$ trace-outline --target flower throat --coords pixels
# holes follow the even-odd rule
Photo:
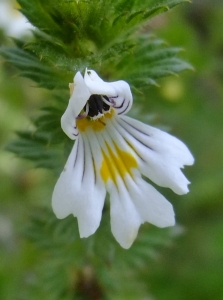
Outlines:
[[[84,106],[84,110],[87,115],[88,116],[92,118],[99,116],[97,117],[99,117],[104,114],[104,113],[109,111],[112,104],[111,102],[111,105],[109,99],[107,96],[103,95],[104,96],[100,95],[95,94],[91,95],[86,105]]]

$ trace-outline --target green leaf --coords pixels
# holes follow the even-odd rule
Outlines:
[[[9,151],[15,153],[18,157],[23,158],[30,160],[34,162],[37,168],[43,168],[52,169],[56,171],[61,170],[62,165],[64,164],[63,157],[63,149],[57,145],[53,146],[51,142],[51,138],[49,134],[36,132],[21,131],[17,133],[18,139],[9,143],[5,149]]]
[[[9,47],[0,49],[0,53],[6,60],[6,61],[16,67],[19,71],[18,75],[29,78],[36,82],[40,87],[44,87],[50,89],[58,88],[59,89],[64,89],[65,85],[63,82],[63,77],[61,73],[55,68],[50,67],[45,64],[39,59],[29,52],[18,48],[7,48]]]
[[[51,1],[44,2],[40,0],[35,0],[31,1],[27,0],[18,0],[19,5],[20,3],[21,8],[20,10],[22,14],[24,14],[31,23],[42,31],[48,33],[53,33],[53,35],[61,35],[62,33],[62,29],[59,25],[57,21],[55,19],[55,15],[56,11],[53,4],[52,6],[50,2]]]
[[[130,84],[136,88],[145,87],[149,85],[157,85],[156,79],[166,76],[171,75],[177,74],[185,70],[193,69],[191,65],[183,60],[176,56],[183,50],[181,48],[175,47],[168,47],[162,40],[158,39],[151,35],[146,35],[136,40],[136,46],[129,51],[123,54],[119,62],[116,67],[120,78],[125,78]]]
[[[165,12],[169,10],[169,7],[167,6],[160,6],[156,7],[144,13],[144,14],[143,18],[146,19],[151,18],[161,13]]]

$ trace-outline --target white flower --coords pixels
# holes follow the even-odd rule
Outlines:
[[[183,194],[188,192],[188,181],[181,171],[184,165],[192,165],[194,160],[188,148],[178,139],[160,130],[144,124],[125,115],[132,106],[132,94],[129,86],[125,81],[105,82],[92,70],[86,70],[84,77],[78,71],[74,78],[74,84],[70,84],[71,96],[68,106],[61,120],[62,128],[71,139],[76,140],[64,169],[54,189],[52,202],[53,210],[58,218],[64,218],[72,213],[78,220],[79,231],[81,237],[87,237],[93,234],[99,226],[106,193],[110,193],[110,206],[111,228],[113,235],[123,248],[129,248],[136,237],[140,224],[148,222],[159,227],[173,226],[175,222],[173,207],[154,187],[143,179],[142,175],[147,177],[158,185],[171,188],[176,194]]]
[[[31,35],[31,29],[35,29],[34,28],[28,21],[19,11],[14,8],[10,0],[4,0],[0,2],[0,28],[3,28],[7,35],[12,36],[17,38],[24,35]],[[14,4],[18,7],[15,8],[19,8],[18,4]]]

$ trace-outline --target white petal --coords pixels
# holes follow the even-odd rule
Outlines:
[[[137,235],[138,229],[141,223],[140,217],[135,209],[131,199],[129,199],[128,192],[125,187],[122,178],[114,171],[115,167],[114,166],[117,162],[115,158],[110,157],[110,154],[108,150],[109,145],[110,150],[114,152],[114,156],[118,155],[117,154],[114,145],[111,138],[108,134],[108,131],[104,131],[96,135],[98,140],[98,145],[95,144],[95,155],[98,151],[97,147],[101,148],[100,152],[104,151],[110,158],[110,161],[107,161],[109,170],[111,164],[114,164],[111,172],[112,176],[106,182],[106,188],[110,195],[111,209],[110,207],[111,221],[111,226],[112,232],[116,239],[120,244],[124,248],[129,248]],[[118,189],[116,188],[118,184]],[[115,178],[112,177],[115,176]]]
[[[119,190],[114,186],[110,193],[110,198],[111,206],[110,210],[111,222],[111,230],[114,236],[119,243],[123,248],[127,249],[131,246],[137,235],[139,226],[142,222],[140,216],[136,210],[131,198],[130,198],[129,194],[124,185],[121,181],[123,179],[119,179],[120,183],[119,184]]]
[[[58,218],[65,218],[67,215],[72,214],[78,218],[78,223],[80,235],[82,237],[87,237],[96,231],[100,223],[102,210],[106,192],[102,182],[95,172],[94,165],[92,158],[92,154],[86,137],[84,141],[80,135],[69,157],[64,171],[61,175],[55,187],[53,195],[52,205],[55,213]]]
[[[78,151],[79,147],[78,142],[79,144],[79,138],[75,143],[67,161],[63,171],[60,176],[55,186],[53,193],[52,200],[52,204],[53,210],[57,217],[57,218],[62,219],[66,217],[74,211],[73,204],[74,193],[73,190],[73,178],[74,174],[73,170],[76,169],[75,170],[78,175],[78,171],[82,172],[81,167],[81,165],[76,163],[77,157],[80,162],[82,158],[79,156],[81,155],[80,150],[78,154]]]
[[[105,82],[99,77],[95,71],[86,69],[84,79],[87,86],[91,94],[96,94],[110,96],[116,96],[116,91],[110,83]]]
[[[70,99],[66,110],[61,119],[61,126],[64,132],[72,139],[76,139],[78,132],[76,126],[76,119],[79,114],[84,107],[91,95],[88,89],[80,72],[77,72],[74,78],[74,89]]]
[[[108,142],[108,143],[114,150],[116,152],[114,145],[113,147],[114,142],[115,144],[120,150],[124,151],[132,157],[137,161],[138,164],[139,160],[139,159],[137,155],[134,151],[129,145],[125,139],[123,135],[120,134],[116,127],[120,127],[120,126],[117,122],[117,117],[113,118],[105,125],[107,125],[106,128],[103,133],[104,137]]]
[[[117,97],[113,98],[112,98],[115,104],[114,107],[118,115],[125,114],[131,109],[132,104],[133,100],[131,91],[129,86],[127,82],[121,80],[119,81],[109,83],[114,87]]]
[[[141,158],[140,167],[141,172],[157,184],[164,187],[168,187],[178,194],[183,194],[188,192],[188,186],[189,182],[180,169],[185,164],[190,164],[193,162],[193,158],[187,147],[182,142],[170,135],[157,129],[125,116],[123,116],[118,120],[119,126],[114,124],[117,129],[120,133],[133,148],[138,155],[139,158]]]
[[[104,82],[94,70],[88,70],[86,67],[84,79],[86,76],[86,80],[87,78],[93,82],[99,82],[104,83]]]
[[[111,210],[110,212],[111,216],[111,229],[114,236],[121,246],[126,249],[130,247],[134,241],[137,235],[139,227],[142,223],[147,222],[162,228],[172,226],[175,224],[175,216],[172,205],[154,188],[140,177],[140,173],[136,172],[134,179],[127,175],[124,182],[120,177],[118,180],[118,187],[114,186],[109,190],[110,194]]]
[[[67,109],[61,119],[61,127],[62,129],[70,139],[74,140],[77,139],[78,135],[79,135],[79,131],[76,124],[76,118],[74,117],[69,109]]]
[[[174,157],[174,161],[180,162],[181,166],[186,165],[191,165],[194,163],[194,159],[191,153],[185,144],[181,141],[175,137],[161,130],[145,124],[139,121],[126,116],[122,116],[121,118],[134,129],[135,128],[140,135],[141,133],[140,138],[147,142],[151,143],[151,147],[163,154],[169,155]]]
[[[177,167],[172,166],[167,163],[160,162],[158,157],[157,160],[154,161],[146,164],[142,162],[140,166],[141,167],[140,169],[143,175],[144,175],[153,181],[157,184],[163,187],[168,187],[172,189],[175,193],[180,195],[185,194],[189,192],[188,185],[190,183],[179,168]]]
[[[109,82],[104,82],[98,75],[94,70],[88,70],[86,69],[84,78],[85,82],[89,89],[92,95],[93,94],[98,94],[108,96],[110,100],[110,102],[114,102],[114,107],[115,109],[118,114],[123,114],[127,113],[130,109],[132,105],[133,100],[132,95],[130,88],[130,87],[127,82],[120,80],[121,81]]]
[[[128,190],[136,209],[140,215],[142,219],[142,223],[144,222],[148,222],[160,228],[172,226],[175,224],[175,215],[173,209],[172,204],[166,200],[164,196],[157,191],[154,187],[149,184],[140,177],[139,176],[135,176],[134,180],[127,179],[128,181]]]

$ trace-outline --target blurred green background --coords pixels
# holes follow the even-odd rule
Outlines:
[[[152,87],[145,106],[148,112],[155,116],[155,122],[167,128],[176,136],[185,142],[195,156],[196,162],[194,166],[185,169],[185,173],[191,182],[190,194],[180,197],[167,190],[165,194],[174,205],[178,222],[182,233],[172,242],[170,247],[161,249],[156,259],[145,265],[141,275],[147,291],[148,297],[142,299],[173,300],[191,300],[195,299],[208,300],[214,299],[219,300],[223,299],[223,167],[223,7],[222,0],[194,0],[192,4],[181,5],[170,12],[155,18],[149,24],[148,29],[174,46],[181,46],[186,50],[181,56],[194,66],[195,71],[186,71],[178,77],[169,77],[159,81],[160,87]],[[28,220],[28,212],[41,204],[50,208],[52,190],[56,179],[51,172],[40,169],[33,169],[32,163],[17,158],[12,154],[4,151],[5,144],[14,137],[14,131],[32,127],[29,119],[35,117],[39,108],[43,105],[49,95],[47,91],[35,88],[33,82],[24,78],[14,77],[14,70],[0,61],[0,133],[1,139],[0,170],[1,199],[0,220],[0,300],[14,300],[14,291],[21,288],[21,277],[31,281],[33,276],[32,269],[39,259],[37,249],[23,237],[21,233],[24,225]],[[7,30],[1,24],[0,35],[0,44],[9,44],[10,40],[6,38]]]

